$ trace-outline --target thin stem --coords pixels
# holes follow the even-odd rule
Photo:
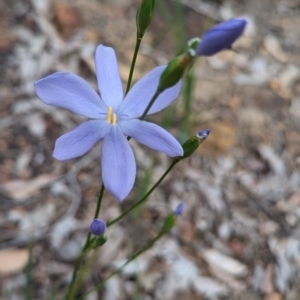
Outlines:
[[[29,257],[27,265],[25,269],[26,279],[26,285],[25,294],[26,300],[28,300],[32,299],[32,268],[33,270],[32,261],[33,243],[33,239],[31,239],[28,248],[29,246]]]
[[[189,128],[190,130],[190,125],[191,117],[190,119],[191,111],[191,104],[193,96],[194,79],[195,79],[193,70],[195,70],[192,68],[185,78],[184,83],[184,113],[183,130],[187,135]]]
[[[100,211],[103,195],[105,188],[103,183],[102,182],[102,186],[101,186],[98,198],[97,205],[94,215],[94,219],[96,219],[98,216]],[[89,243],[91,236],[91,232],[89,231],[85,245],[83,248],[84,249],[86,249]]]
[[[158,97],[162,91],[161,91],[157,89],[157,90],[151,99],[145,110],[141,116],[140,119],[143,120],[147,114],[154,103],[155,101]]]
[[[143,253],[149,249],[166,233],[168,233],[165,231],[161,231],[157,236],[150,241],[148,243],[144,248],[138,251],[134,254],[120,267],[114,271],[99,284],[97,285],[89,291],[77,299],[82,299],[84,298],[93,291],[96,290],[98,290],[103,287],[108,280],[114,276],[118,274],[122,271],[124,267]]]
[[[75,299],[75,297],[78,291],[86,276],[91,269],[91,267],[96,258],[97,253],[98,252],[93,249],[94,251],[88,255],[87,254],[86,259],[82,267],[81,268],[76,280],[76,284],[75,284],[72,292],[71,299]],[[86,253],[89,252],[90,248]]]
[[[153,96],[150,101],[140,118],[140,120],[143,120],[149,111],[155,101],[162,91],[161,92],[158,88],[157,90]],[[131,137],[129,136],[128,135],[127,140],[130,141]]]
[[[65,298],[66,300],[70,300],[74,298],[74,294],[75,292],[74,287],[76,282],[77,276],[78,271],[84,258],[89,251],[90,250],[88,247],[91,237],[91,233],[89,232],[84,246],[83,247],[80,254],[77,259],[75,263],[75,266],[73,271],[72,278],[67,294]],[[104,190],[105,188],[103,183],[102,185],[99,194],[98,198],[97,205],[94,216],[94,220],[98,217],[101,206]]]
[[[125,95],[127,94],[130,89],[132,78],[136,61],[137,56],[140,45],[141,44],[142,36],[139,36],[137,33],[135,49],[134,52],[131,64],[130,71],[127,84]]]
[[[156,188],[162,181],[171,170],[171,169],[180,161],[175,159],[171,164],[169,167],[160,178],[145,195],[133,205],[116,218],[108,222],[107,223],[107,227],[111,226],[112,225],[120,220],[125,216],[127,215],[134,209],[144,202],[149,196]]]

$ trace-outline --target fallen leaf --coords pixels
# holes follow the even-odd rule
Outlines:
[[[286,55],[282,49],[280,43],[279,38],[278,40],[275,36],[269,35],[267,35],[264,40],[264,44],[265,48],[269,54],[275,58],[278,61],[282,63],[286,62],[287,58]]]
[[[20,272],[25,266],[28,261],[29,257],[29,253],[27,249],[23,249],[9,248],[10,249],[0,250],[0,274],[4,274],[5,275]]]
[[[55,24],[58,30],[65,39],[70,38],[82,25],[82,19],[80,13],[80,11],[76,8],[71,6],[59,4],[60,5],[58,5],[54,7],[55,17]]]
[[[213,279],[208,277],[198,276],[193,281],[193,286],[197,293],[198,293],[205,296],[205,297],[214,299],[220,296],[223,296],[229,294],[225,285],[220,283]]]
[[[268,295],[263,299],[265,300],[281,300],[283,299],[281,294],[275,292],[273,293],[272,293]]]
[[[2,189],[9,194],[9,196],[13,198],[15,200],[23,200],[32,196],[33,195],[42,188],[58,178],[58,176],[49,174],[45,174],[31,180],[14,180],[6,182],[0,185],[0,189]]]
[[[247,275],[248,274],[248,270],[247,266],[236,260],[221,253],[214,249],[210,249],[210,250],[205,251],[203,255],[208,264],[212,267],[216,267],[230,275],[237,277],[242,277]]]

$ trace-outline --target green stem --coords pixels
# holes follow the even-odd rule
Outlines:
[[[191,104],[193,96],[194,78],[194,74],[193,70],[195,70],[192,68],[185,78],[184,83],[184,112],[183,129],[184,133],[188,134],[187,133],[190,128],[191,117],[190,119],[191,111]]]
[[[145,195],[133,205],[128,209],[121,214],[121,215],[114,219],[108,222],[107,223],[107,227],[111,226],[112,225],[120,220],[125,216],[127,215],[133,210],[145,201],[149,196],[156,188],[162,181],[171,170],[171,169],[180,161],[175,159],[171,164],[169,167],[160,178]]]
[[[31,300],[32,298],[32,271],[33,267],[32,262],[33,242],[33,239],[31,239],[29,245],[28,244],[29,250],[29,257],[27,265],[25,269],[26,275],[26,285],[25,294],[26,300]]]
[[[125,95],[127,94],[130,89],[133,73],[135,65],[138,52],[141,43],[142,37],[143,36],[139,36],[137,33],[136,42],[135,48],[131,64],[130,71],[127,84]]]
[[[157,90],[153,96],[150,101],[140,118],[140,120],[143,120],[149,111],[155,101],[162,91],[158,89]],[[131,137],[129,136],[128,135],[127,140],[130,141]]]
[[[161,231],[157,236],[150,241],[148,242],[147,246],[142,249],[138,251],[134,254],[120,267],[114,271],[99,284],[97,285],[89,291],[77,299],[82,299],[95,290],[98,290],[104,286],[109,279],[118,274],[122,271],[124,267],[143,253],[149,249],[166,233],[168,233],[165,231]]]
[[[147,114],[154,103],[155,101],[158,97],[162,91],[161,92],[158,88],[157,90],[151,99],[145,110],[141,116],[140,119],[143,120]]]
[[[77,276],[78,271],[81,265],[84,258],[89,251],[90,250],[88,247],[91,237],[91,233],[89,232],[84,246],[83,247],[80,254],[77,259],[75,263],[75,266],[73,271],[72,278],[67,294],[65,298],[67,300],[71,300],[75,297],[74,293],[75,293],[74,287],[76,282]],[[98,216],[100,211],[104,190],[105,188],[103,183],[102,185],[99,194],[98,198],[97,205],[94,216],[95,220]]]
[[[100,211],[103,195],[105,188],[103,183],[102,182],[102,186],[101,186],[98,198],[97,206],[95,211],[94,218],[95,220],[98,216]],[[88,246],[90,241],[91,236],[91,232],[89,231],[85,245],[83,248],[84,251]]]

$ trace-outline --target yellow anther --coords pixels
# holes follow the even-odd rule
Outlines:
[[[113,109],[111,106],[108,108],[107,121],[107,122],[113,125],[115,125],[117,122],[117,116],[114,112],[113,114]]]
[[[111,123],[112,116],[113,110],[114,109],[110,106],[108,109],[107,120],[108,123]]]
[[[117,115],[115,114],[113,114],[113,120],[112,124],[115,125],[117,121]]]

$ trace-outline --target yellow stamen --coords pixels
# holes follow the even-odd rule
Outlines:
[[[113,108],[111,106],[108,108],[107,121],[108,123],[114,125],[117,123],[117,116],[114,112],[113,114]]]
[[[112,114],[113,112],[113,108],[111,106],[108,108],[107,121],[109,123],[111,123]]]
[[[117,115],[115,114],[113,114],[113,120],[112,124],[115,125],[117,121]]]

